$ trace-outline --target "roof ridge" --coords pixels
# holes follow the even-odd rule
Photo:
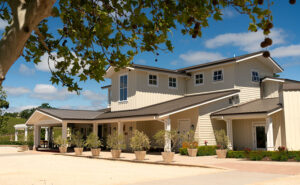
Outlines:
[[[107,109],[108,108],[97,110],[84,110],[80,109],[82,110],[76,109],[69,109],[55,108],[42,108],[38,107],[37,110],[60,110],[75,111],[90,111],[99,112],[99,111]]]

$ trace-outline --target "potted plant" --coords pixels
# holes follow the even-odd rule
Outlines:
[[[228,138],[226,134],[224,129],[219,130],[215,131],[215,136],[217,145],[217,149],[216,151],[218,158],[226,158],[228,145]]]
[[[185,144],[186,142],[187,147],[188,155],[191,157],[195,157],[197,156],[198,148],[198,142],[195,141],[194,137],[195,133],[194,130],[191,130],[187,132],[183,135],[183,140]]]
[[[61,153],[66,153],[67,151],[68,144],[67,140],[62,138],[62,136],[59,136],[54,139],[54,143],[58,145],[59,147],[60,154]]]
[[[111,149],[111,153],[113,158],[120,158],[121,152],[121,150],[126,148],[126,145],[124,140],[124,136],[123,134],[119,134],[115,131],[110,135],[108,135],[107,140],[107,147]]]
[[[87,137],[85,145],[86,146],[91,149],[92,156],[99,156],[100,152],[101,151],[100,146],[102,146],[102,144],[97,135],[93,133],[92,133]]]
[[[175,152],[173,152],[178,144],[181,138],[181,136],[177,130],[166,131],[164,130],[159,130],[154,136],[155,143],[160,147],[164,147],[165,145],[165,140],[171,140],[171,145],[169,149],[165,148],[164,151],[163,153],[162,151],[162,157],[164,162],[169,163],[173,161]]]
[[[136,160],[143,160],[145,159],[146,151],[147,150],[150,148],[150,141],[148,136],[142,132],[135,130],[133,134],[133,136],[130,141],[130,146],[133,150],[135,154],[136,158]]]
[[[75,134],[72,134],[71,139],[71,143],[77,147],[74,148],[75,152],[75,155],[80,156],[78,155],[82,155],[84,143],[83,137],[80,131],[76,131],[78,132],[75,132]]]

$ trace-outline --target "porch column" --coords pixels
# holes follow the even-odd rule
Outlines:
[[[67,122],[62,122],[62,139],[68,140],[67,139]]]
[[[118,129],[118,134],[123,134],[123,123],[122,122],[118,122],[118,126],[117,131]]]
[[[231,151],[233,148],[233,134],[232,125],[232,121],[233,120],[229,119],[224,121],[226,121],[226,127],[228,139],[229,139],[228,143],[228,147]]]
[[[18,141],[18,130],[15,130],[15,141]]]
[[[48,127],[45,127],[45,139],[47,142],[49,138],[48,135]]]
[[[28,129],[26,125],[24,132],[25,132],[24,136],[24,140],[27,141],[28,133]]]
[[[42,126],[34,125],[34,149],[36,150],[40,144],[40,137],[41,129],[40,131],[41,127]]]
[[[267,143],[267,150],[270,151],[274,151],[274,146],[273,131],[273,124],[272,119],[271,117],[267,117],[266,120],[266,127]]]
[[[93,123],[93,133],[97,135],[98,137],[98,123]]]
[[[168,118],[164,120],[164,128],[166,132],[165,135],[165,140],[164,151],[167,152],[171,152],[171,140],[168,136],[168,134],[171,130],[171,120]]]

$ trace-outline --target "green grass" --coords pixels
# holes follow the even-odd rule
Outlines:
[[[27,120],[23,118],[19,118],[9,117],[7,127],[7,135],[14,134],[15,131],[14,126],[14,125],[19,124],[24,124],[26,121]]]

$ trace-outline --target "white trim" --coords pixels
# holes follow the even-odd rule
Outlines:
[[[255,69],[251,69],[250,80],[252,83],[257,84],[260,82],[260,74],[259,70]],[[257,72],[258,76],[258,81],[253,81],[253,72]]]
[[[266,77],[268,78],[263,79],[262,82],[269,81],[282,82],[282,83],[286,81],[283,79],[277,79]]]
[[[200,66],[194,69],[188,70],[186,70],[187,73],[199,71],[209,70],[208,69],[214,68],[218,67],[217,68],[226,66],[227,65],[235,64],[237,62],[233,60],[233,61],[223,63],[215,64],[203,67]],[[193,67],[192,65],[191,67]]]
[[[159,116],[159,118],[165,117],[170,115],[175,114],[179,112],[180,112],[191,109],[197,107],[211,103],[227,98],[232,96],[237,95],[240,93],[238,92],[236,93],[225,96],[212,100],[198,104],[184,108],[176,111],[165,114]]]
[[[135,117],[129,117],[119,118],[109,119],[97,120],[93,120],[94,123],[102,124],[111,123],[119,122],[134,121],[144,121],[151,120],[155,120],[159,119],[155,116],[139,116]]]
[[[204,78],[204,72],[198,72],[193,75],[194,79],[193,82],[194,80],[194,85],[195,87],[204,85],[204,80],[205,76]],[[198,84],[196,84],[196,75],[199,75],[202,74],[202,83]]]
[[[278,68],[280,72],[283,72],[283,69],[270,57],[267,58]]]
[[[62,120],[60,119],[50,115],[46,113],[42,112],[38,110],[36,110],[30,117],[26,122],[25,124],[27,124],[28,121],[32,118],[35,113],[36,112],[44,115],[56,120],[60,122],[62,122]]]
[[[259,53],[261,54],[258,54],[248,57],[241,59],[237,60],[236,62],[238,63],[246,60],[260,56],[264,55],[262,54],[264,53]]]
[[[211,70],[212,74],[212,83],[215,84],[219,83],[223,83],[225,78],[224,71],[224,69],[223,68],[219,68],[217,69]],[[214,72],[219,71],[221,70],[222,72],[222,80],[216,81],[214,81]]]
[[[168,88],[171,89],[178,89],[178,84],[179,86],[178,79],[176,76],[169,75],[168,77],[167,83],[168,81]],[[175,78],[176,80],[176,87],[173,87],[169,86],[170,80],[169,82],[170,79],[169,78]]]
[[[280,108],[276,110],[267,114],[267,116],[269,116],[276,113],[281,111],[282,110],[284,109],[282,108]]]
[[[127,103],[128,101],[128,88],[129,84],[128,81],[129,83],[128,73],[127,72],[125,73],[119,74],[118,79],[118,103]],[[120,100],[120,77],[123,76],[127,76],[127,88],[126,86],[127,91],[127,95],[126,100]]]
[[[159,75],[156,73],[152,73],[148,72],[147,75],[147,83],[149,87],[158,87],[159,85]],[[155,80],[157,80],[157,84],[155,85],[149,83],[149,79],[150,81],[149,76],[152,75],[154,76],[155,75],[157,79]]]
[[[253,141],[252,145],[253,143],[253,148],[256,150],[267,150],[267,143],[265,144],[266,148],[257,148],[256,133],[256,127],[261,126],[265,127],[265,133],[266,131],[266,122],[262,121],[254,121],[256,122],[252,122],[252,128],[251,126],[252,132]]]
[[[241,90],[237,88],[227,88],[229,89],[224,89],[212,91],[209,91],[197,93],[184,94],[184,96],[188,96],[197,95],[205,94],[219,92],[223,92],[231,90]]]

